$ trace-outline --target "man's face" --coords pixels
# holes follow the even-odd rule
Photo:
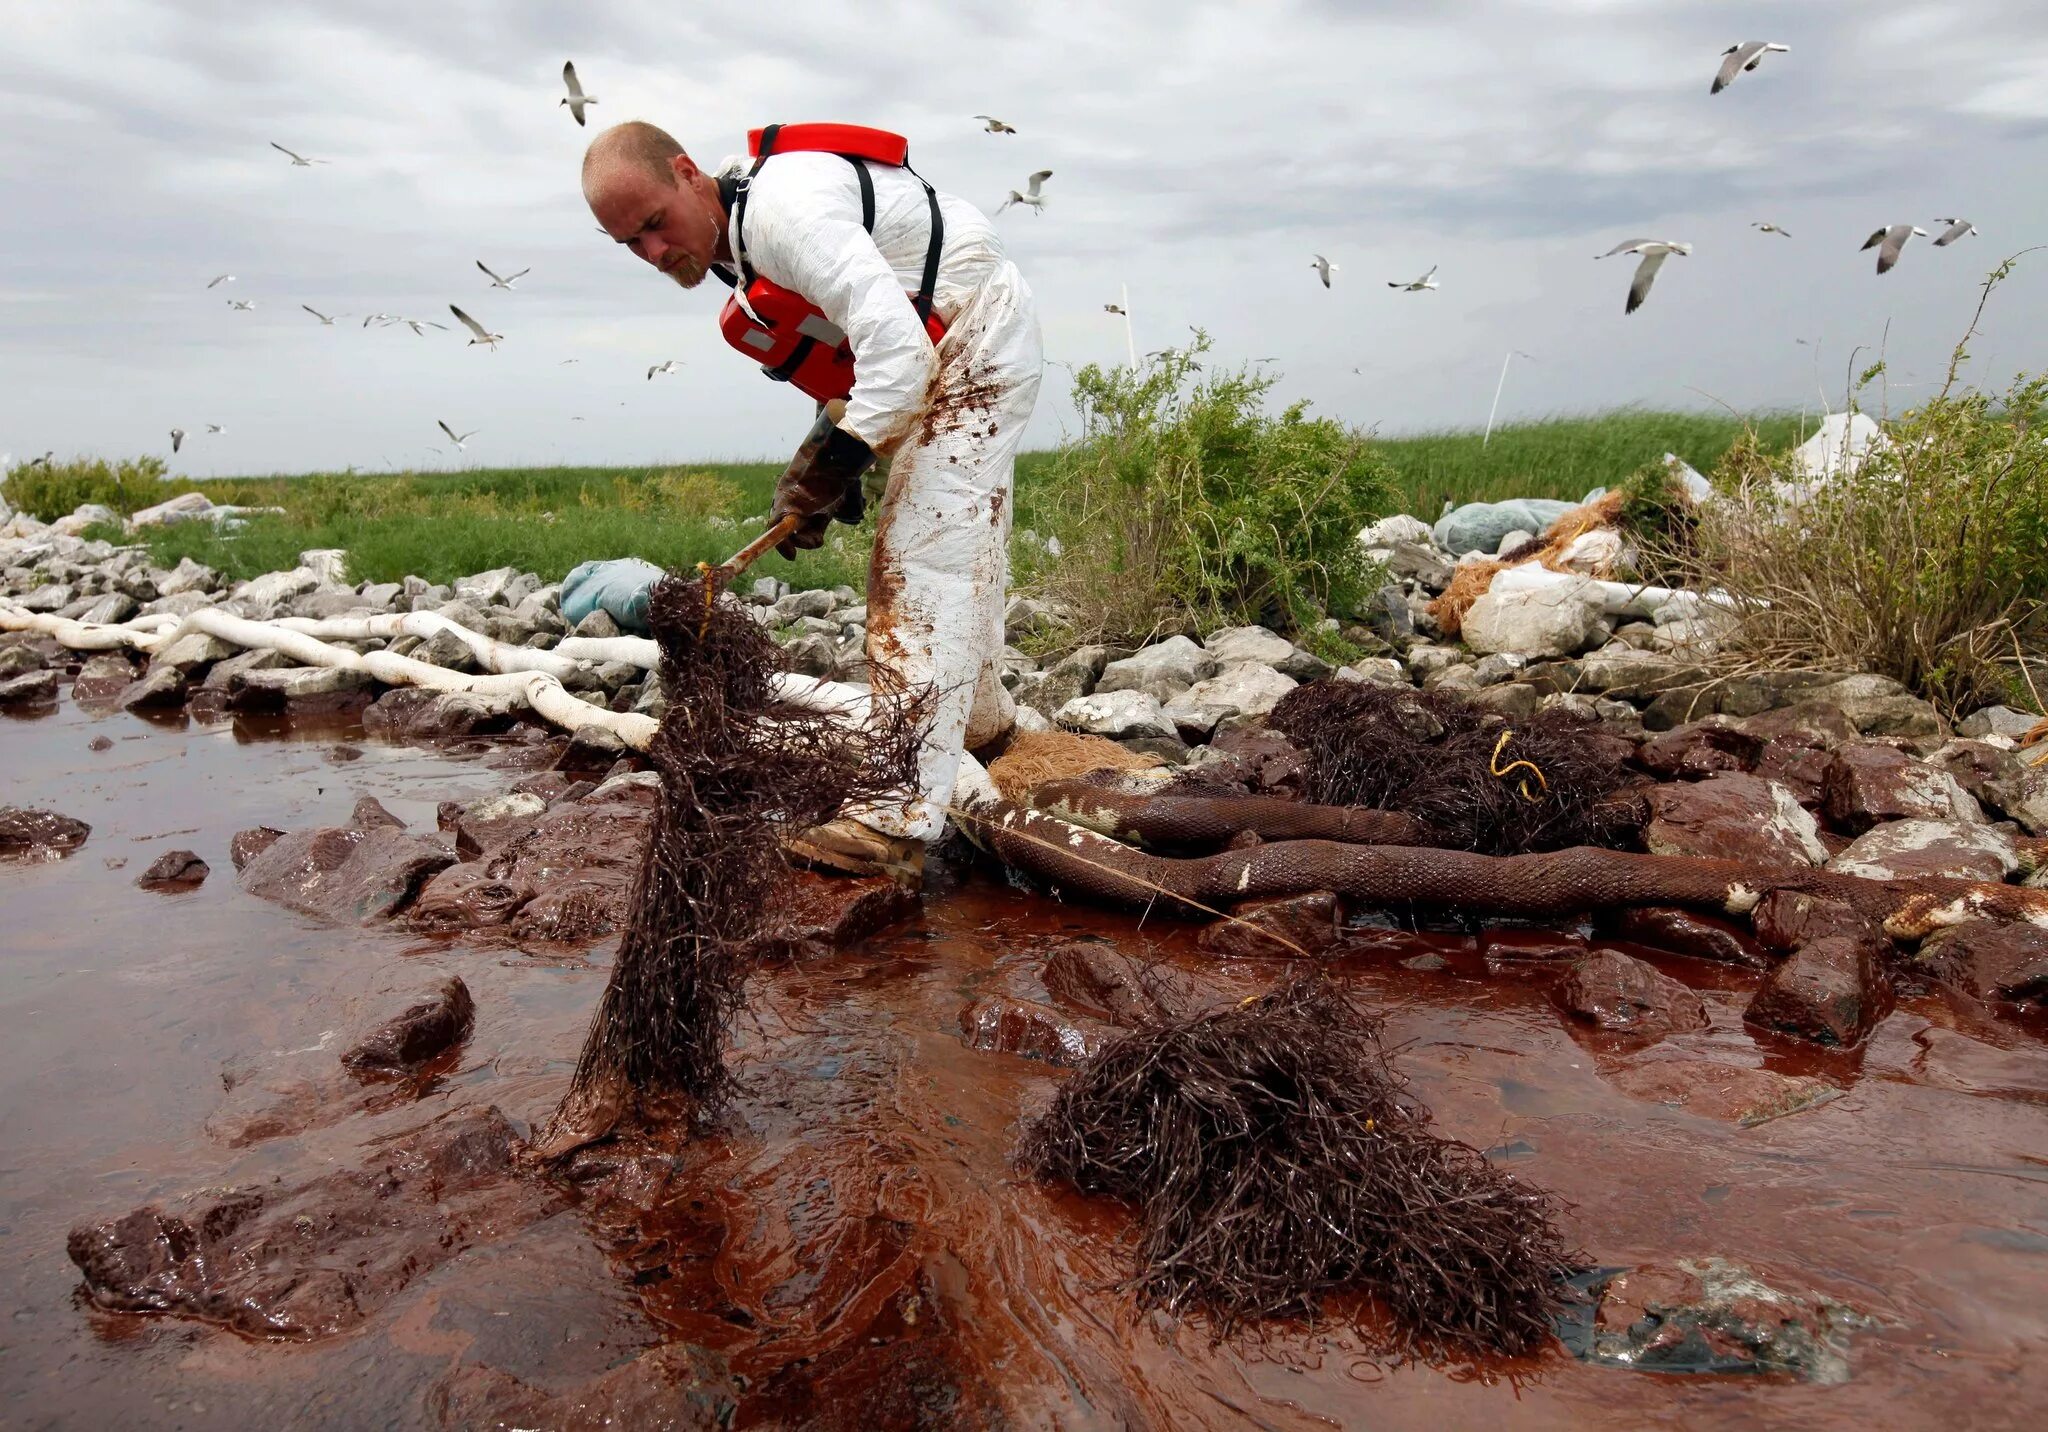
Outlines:
[[[719,248],[724,218],[712,196],[716,191],[686,156],[676,156],[669,173],[648,170],[637,165],[621,165],[607,172],[589,200],[593,214],[608,234],[686,289],[701,283]]]

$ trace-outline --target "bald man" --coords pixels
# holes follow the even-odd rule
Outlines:
[[[860,476],[878,455],[891,460],[869,571],[867,660],[877,690],[929,690],[933,723],[920,759],[919,788],[896,804],[850,814],[791,843],[795,853],[827,868],[916,878],[925,844],[939,836],[967,751],[1007,732],[1015,710],[999,679],[1014,461],[1040,383],[1041,345],[1032,294],[985,215],[959,198],[932,191],[904,166],[856,161],[828,152],[775,152],[749,170],[742,162],[707,174],[668,133],[634,121],[599,134],[586,153],[581,181],[591,212],[609,235],[688,290],[712,273],[743,288],[757,276],[808,301],[845,337],[853,356],[852,386],[842,409],[826,409],[777,486],[773,515],[804,519],[789,549],[820,547],[830,520],[860,520]],[[944,329],[936,344],[912,296],[925,297]],[[937,220],[936,282],[921,293]]]

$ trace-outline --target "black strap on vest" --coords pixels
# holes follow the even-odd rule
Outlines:
[[[750,284],[756,275],[750,262],[745,259],[744,216],[751,182],[774,151],[782,124],[773,124],[763,127],[758,156],[746,175],[720,180],[720,195],[731,216],[735,252],[741,281]],[[930,236],[919,290],[911,301],[921,323],[928,320],[933,306],[944,237],[941,209],[934,187],[906,163],[902,166],[914,176],[926,191],[930,220]],[[854,167],[861,194],[863,227],[872,237],[876,213],[875,189],[867,161],[859,156],[841,155]],[[812,349],[815,341],[806,336],[783,364],[765,371],[780,381],[786,381]]]

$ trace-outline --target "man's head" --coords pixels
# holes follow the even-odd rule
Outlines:
[[[700,283],[713,260],[725,256],[726,218],[713,177],[703,173],[670,135],[651,124],[632,120],[602,132],[589,145],[582,164],[582,188],[590,210],[607,233],[687,289]]]

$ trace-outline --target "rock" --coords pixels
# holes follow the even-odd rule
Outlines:
[[[1987,809],[2007,815],[2007,802],[2023,795],[2022,789],[2026,768],[2014,752],[1985,740],[1959,738],[1949,741],[1927,758],[1930,763],[1949,773],[1963,790]]]
[[[814,589],[791,592],[774,603],[771,609],[775,625],[786,625],[805,618],[824,619],[831,616],[837,604],[832,592]]]
[[[518,599],[507,595],[508,590],[520,574],[515,567],[504,566],[457,579],[452,584],[455,597],[471,603],[480,609],[495,605],[509,605]]]
[[[1255,662],[1272,668],[1287,659],[1294,650],[1291,642],[1266,628],[1254,625],[1220,629],[1208,635],[1202,643],[1205,650],[1224,667]]]
[[[1199,681],[1216,675],[1222,669],[1218,660],[1185,636],[1174,636],[1125,658],[1106,663],[1096,684],[1094,695],[1104,695],[1127,691],[1143,692],[1164,703]]]
[[[1842,902],[1806,893],[1780,889],[1767,892],[1750,915],[1759,943],[1767,949],[1785,954],[1824,938],[1879,939],[1876,923]]]
[[[1200,997],[1191,979],[1168,964],[1147,965],[1101,939],[1076,939],[1062,942],[1047,954],[1042,974],[1043,985],[1054,1000],[1076,1012],[1130,1029],[1161,1019],[1181,1018],[1192,1012]]]
[[[1475,681],[1482,687],[1492,686],[1515,679],[1529,664],[1526,658],[1512,653],[1495,653],[1486,656],[1475,665],[1474,672]]]
[[[1785,786],[1741,773],[1720,773],[1702,781],[1656,787],[1646,794],[1652,816],[1644,832],[1645,846],[1652,854],[1700,856],[1737,860],[1770,867],[1818,866],[1826,861],[1829,853],[1819,839],[1817,823]]]
[[[474,1023],[474,1002],[462,979],[450,975],[440,986],[361,1038],[341,1056],[342,1065],[360,1078],[408,1074],[466,1039]]]
[[[1299,683],[1264,664],[1249,662],[1226,667],[1219,675],[1197,682],[1164,704],[1164,715],[1182,730],[1205,738],[1225,717],[1266,714]]]
[[[1724,917],[1678,907],[1630,907],[1617,912],[1612,923],[1615,936],[1677,954],[1756,969],[1770,968],[1773,961],[1748,930]]]
[[[1412,516],[1405,514],[1396,514],[1369,524],[1358,533],[1357,541],[1371,555],[1378,556],[1398,543],[1411,543],[1434,544],[1435,536],[1431,526]]]
[[[253,894],[299,912],[338,922],[366,924],[400,914],[430,877],[454,862],[454,854],[444,847],[384,826],[365,829],[329,828],[295,832],[280,836],[240,865],[242,884]]]
[[[17,638],[11,645],[0,646],[0,679],[9,679],[24,674],[44,670],[50,663],[44,653],[28,641]]]
[[[1942,982],[1983,1000],[2038,1001],[2048,998],[2048,930],[2022,922],[1971,920],[1939,930],[1925,941],[1915,957],[1914,966],[1927,970]]]
[[[1299,646],[1292,646],[1288,656],[1272,664],[1276,671],[1298,682],[1307,682],[1323,679],[1332,675],[1336,669],[1332,663]]]
[[[266,574],[242,583],[231,590],[231,597],[249,607],[270,607],[311,591],[320,585],[321,578],[319,574],[303,566],[289,571]]]
[[[1341,936],[1342,907],[1338,896],[1326,890],[1299,895],[1247,901],[1234,908],[1234,919],[1220,920],[1205,927],[1197,939],[1198,946],[1209,953],[1236,958],[1287,958],[1298,954],[1319,955],[1337,944]]]
[[[1491,588],[1477,599],[1463,617],[1461,632],[1466,645],[1478,653],[1509,652],[1526,656],[1572,656],[1585,649],[1603,629],[1603,603],[1591,583],[1585,578],[1571,578],[1557,583],[1502,592]]]
[[[55,535],[71,537],[79,536],[92,527],[110,524],[120,525],[122,521],[120,515],[108,506],[95,503],[83,503],[71,513],[49,524],[49,531]]]
[[[473,860],[451,866],[430,878],[404,916],[408,924],[420,930],[447,931],[498,927],[509,923],[536,893],[526,881],[507,880],[493,874],[487,861]]]
[[[370,704],[376,681],[365,672],[343,668],[317,667],[284,667],[280,668],[245,670],[237,675],[230,691],[230,708],[241,711],[284,712],[296,715],[319,714],[361,709]]]
[[[1054,720],[1062,728],[1115,738],[1137,736],[1176,736],[1176,725],[1165,713],[1156,697],[1144,691],[1120,689],[1074,699],[1054,712]]]
[[[1912,696],[1900,683],[1885,677],[1860,673],[1808,691],[1807,699],[1835,706],[1865,735],[1946,738],[1948,727],[1931,704]]]
[[[386,808],[375,797],[365,796],[358,799],[352,810],[349,823],[353,828],[364,829],[382,827],[400,830],[405,829],[405,822]]]
[[[777,956],[801,960],[819,958],[851,947],[916,914],[921,907],[918,895],[885,876],[849,877],[792,869],[787,884],[777,895],[778,921],[766,947]]]
[[[2033,714],[2002,705],[1994,705],[1972,712],[1955,727],[1957,736],[1968,738],[1979,738],[1989,735],[2001,736],[2016,742],[2042,720]]]
[[[1848,1334],[1873,1322],[1847,1306],[1816,1296],[1797,1297],[1770,1287],[1748,1270],[1719,1258],[1679,1261],[1672,1267],[1638,1267],[1601,1284],[1592,1335],[1579,1357],[1597,1364],[1663,1373],[1788,1374],[1821,1386],[1847,1382],[1849,1375]]]
[[[1636,763],[1664,780],[1698,780],[1723,772],[1744,773],[1753,769],[1767,742],[1724,717],[1712,716],[1663,731],[1643,742],[1635,752]]]
[[[92,829],[87,823],[55,812],[12,806],[0,806],[0,858],[26,860],[53,859],[83,844]]]
[[[1982,811],[1946,771],[1915,759],[1892,746],[1858,742],[1838,750],[1831,759],[1823,783],[1823,811],[1831,826],[1848,834],[1859,834],[1878,824],[1900,819],[1982,821]]]
[[[127,621],[136,614],[140,605],[133,597],[123,592],[115,591],[101,597],[80,614],[77,620],[90,624],[119,624]]]
[[[1020,595],[1011,597],[1004,610],[1004,636],[1006,641],[1013,643],[1031,634],[1047,630],[1059,624],[1057,614],[1050,605],[1030,597]]]
[[[252,1338],[310,1340],[356,1327],[407,1285],[456,1256],[480,1237],[503,1237],[560,1208],[563,1198],[542,1182],[515,1177],[517,1139],[505,1117],[494,1108],[450,1116],[376,1148],[363,1168],[327,1173],[294,1188],[273,1183],[195,1193],[168,1208],[149,1204],[119,1218],[72,1229],[66,1247],[93,1302],[102,1308],[179,1315],[225,1326]]]
[[[604,1432],[619,1428],[658,1428],[665,1432],[715,1432],[733,1426],[746,1382],[735,1378],[717,1353],[688,1343],[658,1344],[636,1357],[558,1391],[566,1380],[554,1371],[532,1384],[496,1367],[471,1362],[455,1368],[427,1395],[426,1421],[447,1428],[545,1428],[560,1432]],[[891,1349],[869,1349],[869,1359],[888,1357]]]
[[[1051,719],[1068,702],[1091,694],[1107,662],[1110,648],[1098,644],[1079,648],[1042,671],[1020,675],[1011,694],[1017,703]]]
[[[241,831],[231,838],[230,847],[231,860],[238,872],[244,869],[248,862],[284,836],[285,832],[275,828],[257,827]]]
[[[1443,667],[1433,672],[1423,680],[1422,685],[1427,690],[1445,689],[1463,692],[1476,692],[1479,688],[1475,666],[1460,663]]]
[[[1107,1032],[1097,1021],[1068,1014],[1043,1003],[998,993],[975,1000],[963,1009],[960,1020],[963,1041],[969,1048],[1007,1053],[1061,1067],[1075,1067],[1090,1058],[1104,1042]]]
[[[344,549],[309,549],[298,554],[299,568],[314,573],[317,585],[332,586],[345,584],[347,580],[346,564],[347,554]]]
[[[771,605],[789,592],[788,584],[774,577],[763,577],[755,580],[749,589],[747,600],[754,605]]]
[[[1881,948],[1875,939],[1829,934],[1796,950],[1766,978],[1746,1009],[1744,1022],[1825,1045],[1854,1048],[1891,1009],[1891,989],[1881,961]]]
[[[186,673],[173,666],[152,665],[142,677],[124,687],[114,699],[114,704],[123,710],[163,709],[182,706],[189,688]]]
[[[1829,871],[1877,880],[1933,876],[2000,883],[2019,867],[2013,837],[1994,826],[1963,824],[1955,821],[1905,819],[1874,826],[1826,864]]]
[[[596,773],[609,770],[616,761],[628,754],[628,749],[619,735],[594,724],[580,726],[571,733],[567,744],[554,766],[559,770],[577,773]]]
[[[1508,533],[1517,530],[1541,533],[1574,505],[1563,501],[1528,498],[1495,503],[1477,502],[1463,504],[1438,519],[1432,530],[1436,545],[1456,556],[1473,551],[1494,552]]]
[[[1673,1033],[1705,1028],[1710,1022],[1703,1003],[1688,987],[1642,961],[1605,948],[1575,962],[1553,990],[1553,998],[1565,1012],[1604,1030],[1628,1034],[1655,1041]]]
[[[416,743],[498,733],[510,728],[515,719],[510,707],[481,696],[457,692],[440,693],[414,687],[399,687],[388,690],[362,712],[363,727],[367,735],[396,742]]]
[[[21,708],[51,704],[56,701],[59,683],[59,672],[46,669],[26,673],[0,680],[0,709]]]
[[[810,634],[798,637],[784,646],[785,659],[789,670],[802,675],[823,679],[832,678],[838,663],[838,647],[828,635]]]
[[[1302,795],[1307,773],[1307,756],[1279,732],[1266,729],[1240,729],[1220,733],[1209,748],[1213,757],[1203,768],[1224,781],[1237,779],[1247,792],[1296,799]]]
[[[208,593],[220,586],[220,575],[213,569],[197,562],[188,556],[180,559],[178,565],[157,582],[158,599],[193,593]]]
[[[166,853],[153,862],[136,883],[143,888],[160,888],[192,889],[203,883],[210,873],[210,867],[202,858],[190,850],[178,849]]]
[[[2048,764],[2037,762],[2030,764],[2022,760],[2018,774],[1994,787],[1990,794],[2002,811],[2031,834],[2048,836]],[[2048,743],[2027,749],[2048,752]]]
[[[251,649],[216,663],[208,670],[200,689],[226,694],[237,688],[237,680],[244,672],[285,669],[294,665],[290,658],[273,649]]]
[[[1535,533],[1517,528],[1503,535],[1493,555],[1499,561],[1512,562],[1525,552],[1540,545],[1540,540]]]
[[[1513,721],[1525,721],[1536,713],[1539,702],[1539,693],[1534,685],[1521,682],[1509,683],[1483,687],[1471,693],[1470,702],[1476,708],[1497,713]]]
[[[1809,1109],[1839,1097],[1842,1091],[1821,1079],[1789,1076],[1765,1069],[1730,1065],[1698,1058],[1661,1058],[1628,1064],[1605,1075],[1609,1083],[1631,1098],[1664,1104],[1696,1116],[1751,1127]]]

